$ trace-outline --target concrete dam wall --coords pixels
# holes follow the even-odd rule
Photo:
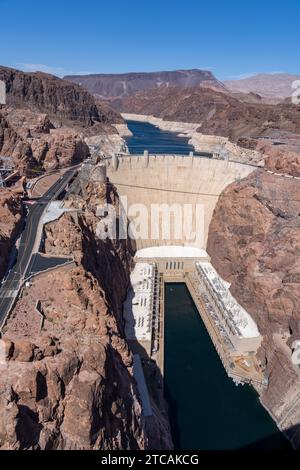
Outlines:
[[[206,248],[209,225],[219,196],[224,189],[233,182],[245,177],[255,170],[253,166],[236,162],[193,156],[169,155],[149,155],[129,155],[116,156],[111,159],[106,160],[107,172],[110,182],[116,186],[120,196],[126,196],[128,207],[128,220],[137,223],[140,219],[141,238],[136,239],[136,248],[138,249],[150,246],[165,245],[188,245]],[[144,207],[140,210],[138,205],[143,203]]]

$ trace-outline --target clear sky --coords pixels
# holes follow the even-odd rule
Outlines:
[[[87,0],[83,1],[53,0],[46,2],[42,0],[0,0],[0,64],[27,70],[41,69],[61,76],[65,74],[168,70],[194,68],[210,69],[219,79],[236,78],[261,72],[286,72],[300,74],[300,0],[206,0]]]

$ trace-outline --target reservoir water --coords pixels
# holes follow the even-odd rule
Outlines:
[[[274,422],[260,403],[258,396],[252,387],[247,385],[237,386],[228,377],[194,303],[185,284],[179,283],[174,283],[165,285],[165,340],[164,379],[165,393],[169,408],[169,413],[173,438],[175,449],[187,450],[260,449],[286,449],[290,447],[283,435],[279,432]]]
[[[125,138],[130,153],[137,154],[143,154],[144,150],[148,150],[152,154],[174,154],[188,155],[192,150],[196,156],[211,156],[207,153],[195,152],[194,147],[188,143],[188,138],[177,136],[175,132],[163,131],[157,127],[149,123],[136,121],[129,121],[128,119],[127,124],[133,136]]]

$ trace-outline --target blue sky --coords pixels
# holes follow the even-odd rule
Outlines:
[[[209,69],[220,79],[236,78],[261,72],[286,72],[300,74],[299,48],[300,44],[300,0],[254,0],[250,1],[224,0],[207,1],[197,0],[111,0],[93,0],[79,1],[62,0],[40,1],[0,0],[0,64],[27,70],[41,69],[61,76],[70,73],[97,73],[167,70],[193,68]]]

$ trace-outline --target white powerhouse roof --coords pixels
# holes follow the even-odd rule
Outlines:
[[[156,246],[144,248],[137,251],[135,256],[138,258],[199,258],[208,258],[208,255],[205,250],[196,247],[186,246],[167,245],[165,246]]]
[[[151,327],[154,289],[155,275],[155,267],[153,264],[143,263],[137,263],[134,268],[130,276],[131,286],[124,304],[125,332],[127,339],[136,339],[150,341],[151,339]]]
[[[230,322],[236,328],[238,335],[247,338],[256,337],[260,336],[256,323],[244,308],[238,303],[229,290],[229,284],[222,279],[213,267],[211,263],[207,262],[198,262],[196,267],[200,267],[202,271],[205,275],[214,291],[222,304]]]

